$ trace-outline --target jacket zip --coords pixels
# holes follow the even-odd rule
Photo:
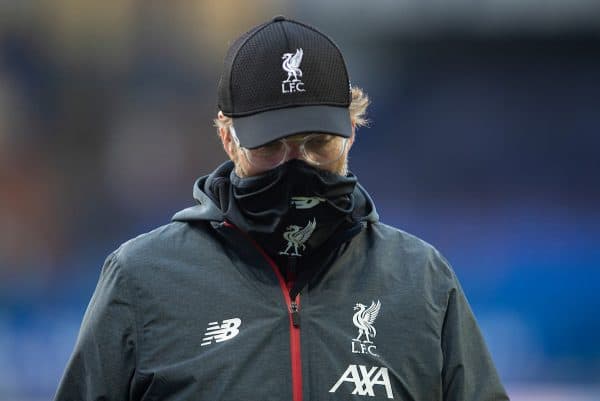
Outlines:
[[[275,262],[259,247],[260,252],[265,258],[276,275],[278,279],[281,291],[287,305],[290,328],[290,350],[292,377],[292,401],[302,401],[303,394],[302,387],[302,372],[300,334],[300,294],[296,295],[295,299],[292,300],[289,292],[293,286],[293,282],[286,283],[284,278]]]
[[[247,237],[265,259],[277,277],[281,290],[287,306],[290,332],[290,350],[292,381],[292,401],[302,401],[303,397],[303,383],[301,354],[300,331],[300,294],[297,294],[292,301],[290,292],[293,287],[293,282],[286,282],[280,270],[277,265],[272,259],[262,248],[259,244],[247,235]],[[238,229],[236,226],[229,222],[225,222],[226,226]]]

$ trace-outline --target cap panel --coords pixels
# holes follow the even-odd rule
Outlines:
[[[227,115],[232,112],[233,106],[231,92],[231,71],[239,50],[252,35],[269,24],[270,23],[264,23],[253,28],[236,39],[230,46],[224,60],[223,70],[218,85],[217,93],[218,95],[218,108],[224,112]]]
[[[271,23],[251,37],[239,50],[234,64],[231,69],[231,96],[235,106],[231,111],[231,116],[243,115],[256,110],[263,110],[275,106],[285,107],[280,96],[283,71],[282,66],[282,55],[287,52],[286,38],[280,23]]]
[[[285,26],[289,33],[288,37],[291,49],[302,48],[303,43],[311,43],[311,51],[304,51],[302,66],[304,74],[303,79],[307,91],[312,90],[317,92],[319,102],[349,106],[351,98],[350,93],[349,78],[344,60],[338,47],[330,38],[311,27],[297,22],[291,22]]]

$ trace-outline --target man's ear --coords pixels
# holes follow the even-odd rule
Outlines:
[[[225,152],[226,152],[230,159],[234,160],[235,150],[235,145],[229,128],[223,127],[219,127],[218,130],[219,136],[221,140]],[[223,120],[226,118],[220,110],[217,117],[219,120]]]

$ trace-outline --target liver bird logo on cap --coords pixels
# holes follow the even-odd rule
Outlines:
[[[299,68],[302,60],[303,54],[303,49],[301,48],[296,50],[295,54],[291,53],[284,53],[282,57],[283,60],[282,67],[288,74],[287,78],[284,82],[296,82],[300,80],[299,77],[302,77],[302,72]]]

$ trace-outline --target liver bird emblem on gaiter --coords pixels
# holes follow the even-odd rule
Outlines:
[[[357,303],[353,309],[358,311],[353,315],[353,323],[359,330],[358,336],[353,340],[360,341],[363,336],[367,339],[361,342],[372,343],[371,338],[376,336],[376,330],[373,325],[379,312],[381,305],[379,299],[376,303],[372,301],[371,305],[367,308],[365,304]]]
[[[316,219],[312,219],[314,220],[308,222],[306,226],[302,228],[296,225],[292,225],[288,226],[283,234],[284,239],[287,240],[287,246],[285,250],[279,252],[280,255],[299,256],[303,256],[299,253],[299,249],[303,250],[307,247],[304,244],[310,237],[316,227]],[[294,252],[290,254],[289,252],[292,247],[294,248]]]
[[[296,49],[295,54],[291,53],[284,53],[282,57],[283,60],[282,67],[288,74],[287,78],[284,82],[295,82],[300,81],[298,77],[302,77],[302,72],[299,68],[302,60],[303,54],[303,49]]]

